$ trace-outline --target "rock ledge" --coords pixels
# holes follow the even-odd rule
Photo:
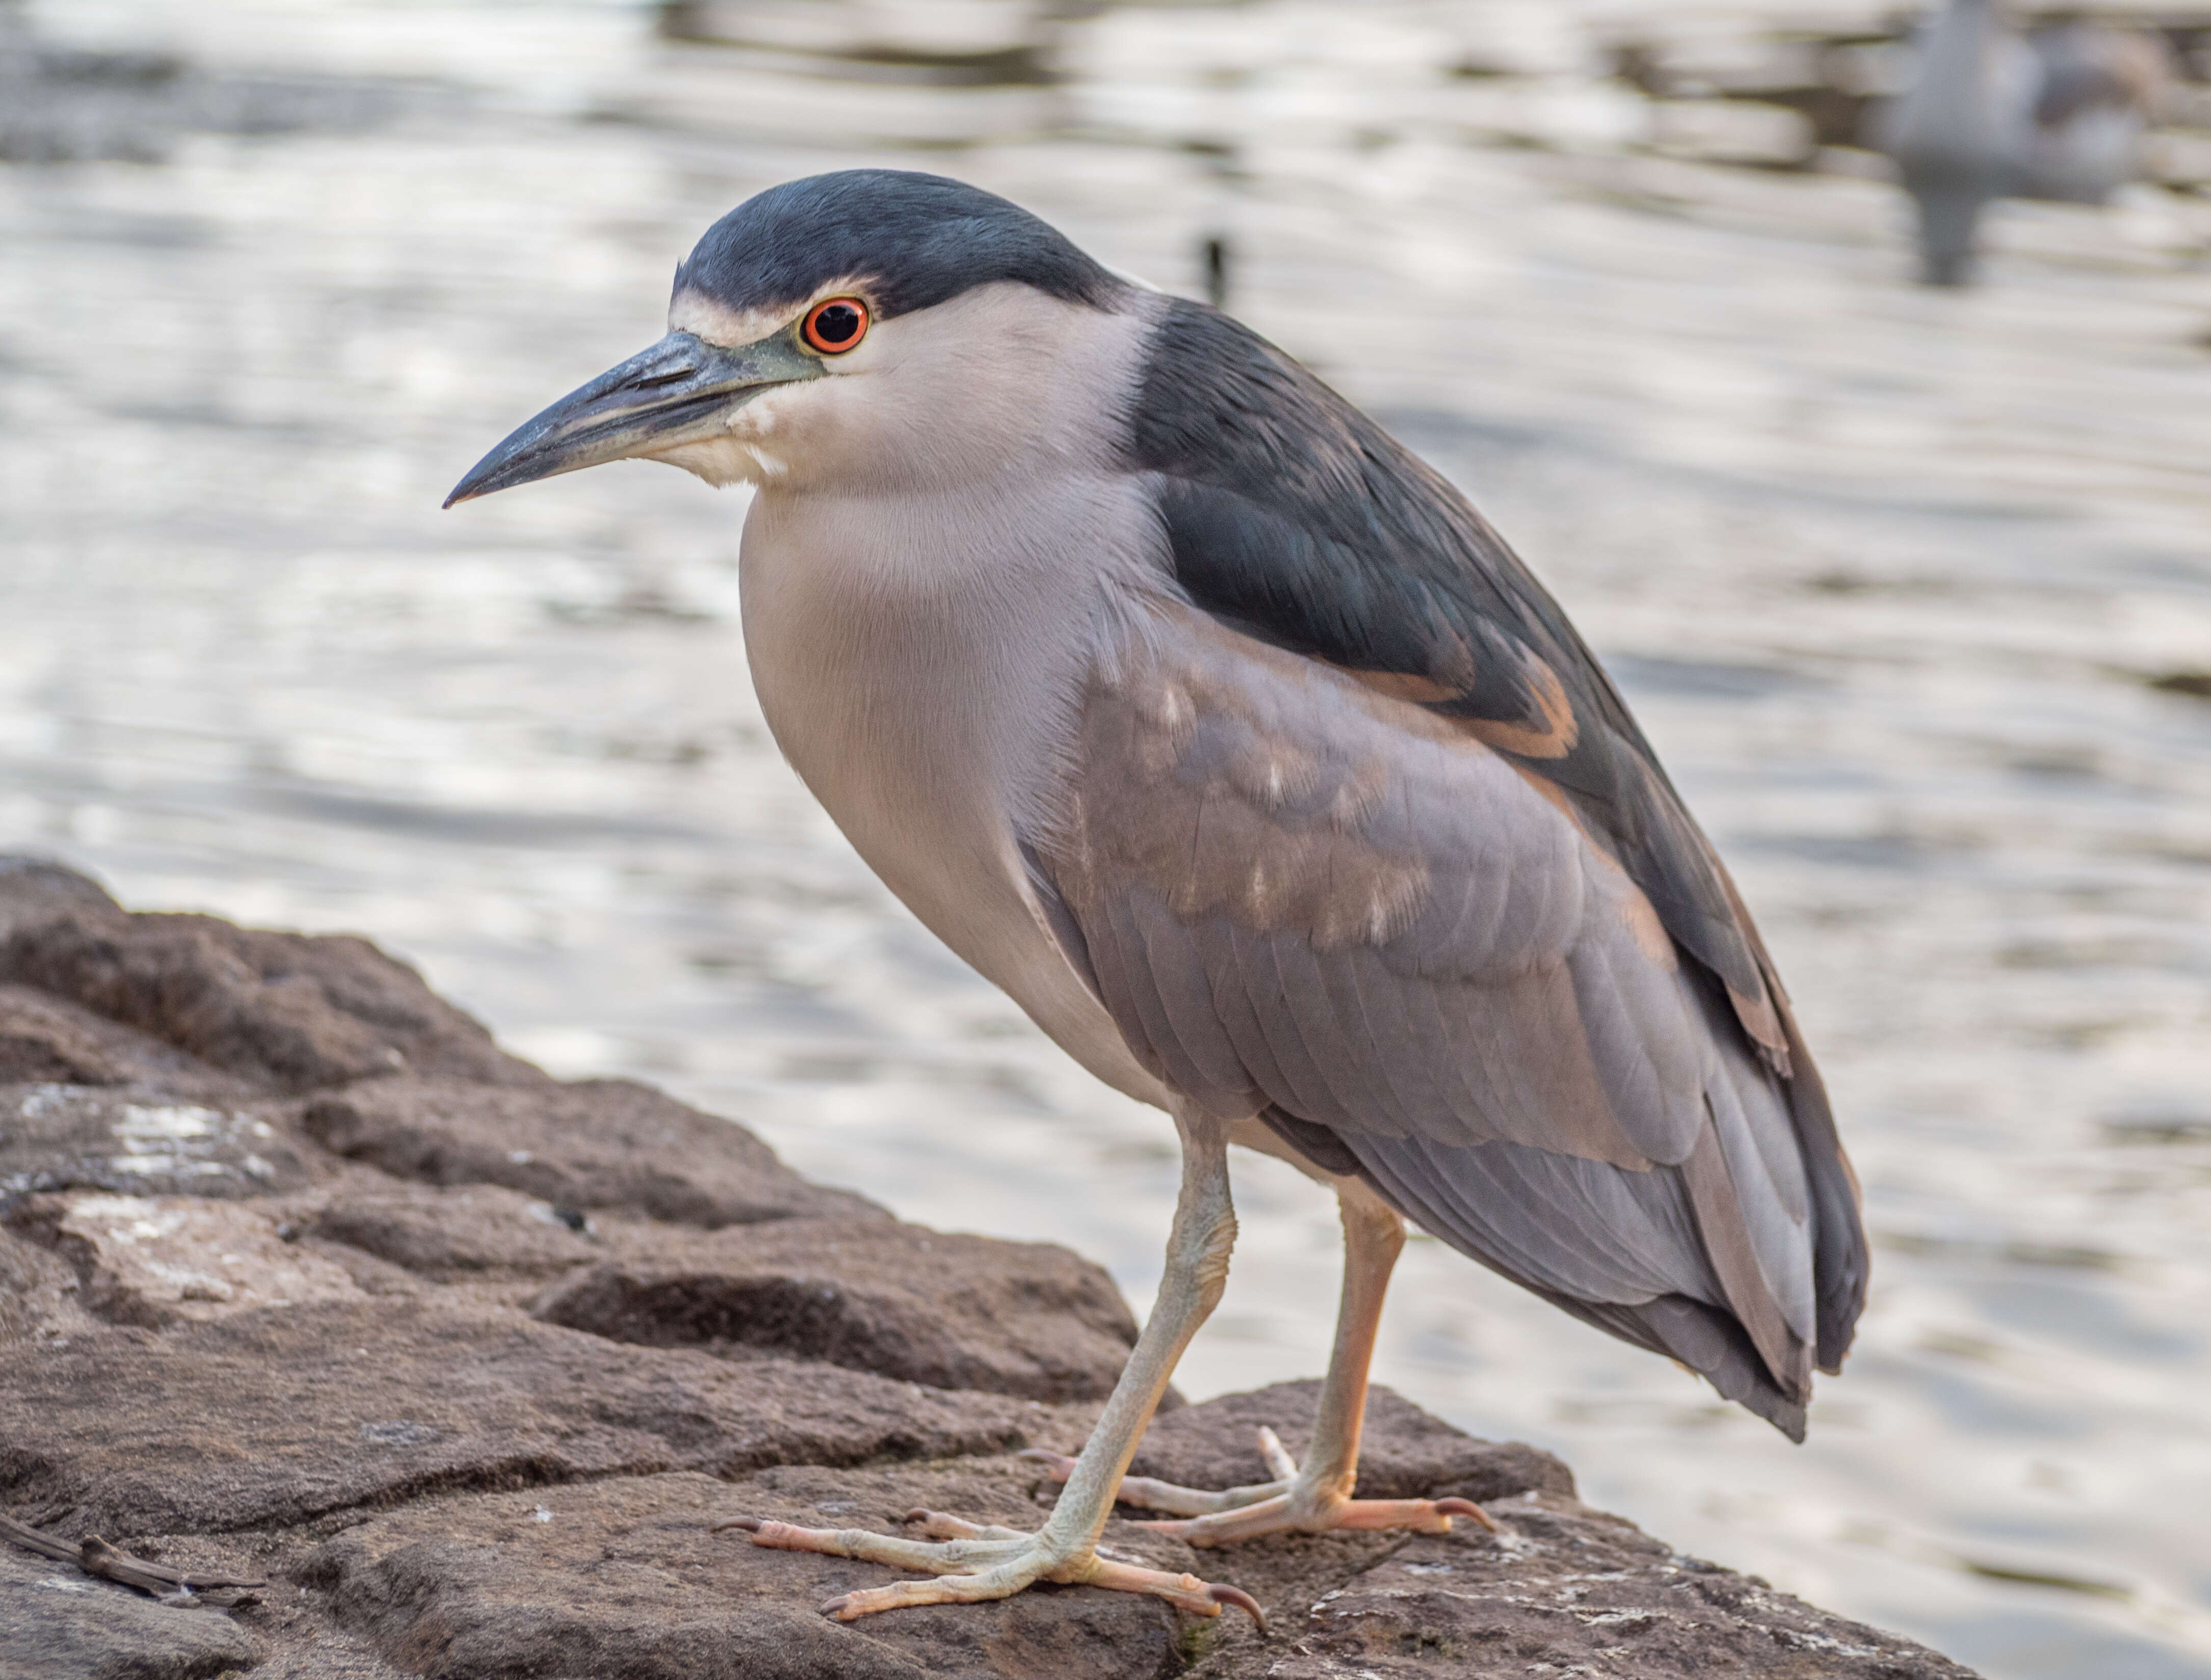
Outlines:
[[[1003,1603],[830,1622],[818,1605],[887,1571],[754,1547],[714,1525],[736,1514],[890,1530],[915,1506],[1034,1527],[1054,1492],[1021,1450],[1077,1447],[1136,1334],[1131,1313],[1102,1271],[1063,1249],[932,1232],[790,1172],[750,1133],[631,1083],[552,1081],[365,941],[245,931],[210,918],[127,913],[93,882],[50,863],[0,858],[0,1512],[73,1545],[92,1534],[187,1576],[268,1582],[256,1592],[149,1597],[0,1539],[0,1647],[10,1680],[568,1680],[1257,1679],[1550,1675],[1971,1680],[1955,1664],[1671,1550],[1577,1500],[1566,1467],[1531,1446],[1475,1440],[1383,1390],[1371,1402],[1360,1492],[1377,1496],[1465,1495],[1489,1505],[1504,1534],[1277,1537],[1208,1561],[1266,1604],[1276,1630],[1263,1641],[1239,1617],[1191,1623],[1154,1599],[1044,1586]],[[1200,1486],[1258,1480],[1257,1424],[1304,1445],[1314,1385],[1293,1383],[1162,1414],[1136,1468]],[[1106,1545],[1172,1569],[1199,1568],[1181,1544],[1117,1520]]]

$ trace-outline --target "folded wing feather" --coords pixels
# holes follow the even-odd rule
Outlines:
[[[1347,1161],[1404,1210],[1467,1252],[1608,1328],[1689,1360],[1792,1432],[1800,1427],[1816,1334],[1810,1198],[1778,1075],[1745,1042],[1712,976],[1684,963],[1641,889],[1575,818],[1505,755],[1426,709],[1324,664],[1255,640],[1189,606],[1166,602],[1098,668],[1083,704],[1073,792],[1054,831],[1030,838],[1031,852],[1104,1000],[1136,1053],[1172,1085],[1222,1113],[1265,1113],[1324,1165]]]

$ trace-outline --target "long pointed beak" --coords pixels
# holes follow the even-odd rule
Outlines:
[[[795,331],[786,331],[751,344],[725,349],[686,332],[676,332],[559,400],[511,434],[472,468],[445,500],[445,507],[530,482],[619,459],[651,454],[719,431],[729,410],[771,387],[821,375],[821,364],[798,347]]]

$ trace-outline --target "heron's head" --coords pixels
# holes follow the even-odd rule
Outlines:
[[[945,178],[906,172],[852,170],[792,181],[758,194],[712,227],[676,271],[665,338],[556,402],[499,443],[454,488],[445,505],[611,460],[649,458],[681,466],[715,484],[910,479],[1014,444],[1023,405],[1009,396],[1050,379],[1056,351],[1072,322],[1112,311],[1130,288],[1048,225],[1002,197]]]

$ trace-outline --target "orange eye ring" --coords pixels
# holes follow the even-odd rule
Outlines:
[[[871,321],[867,305],[857,297],[841,296],[819,302],[808,312],[802,324],[802,336],[809,345],[824,355],[838,355],[853,349],[865,337]]]

